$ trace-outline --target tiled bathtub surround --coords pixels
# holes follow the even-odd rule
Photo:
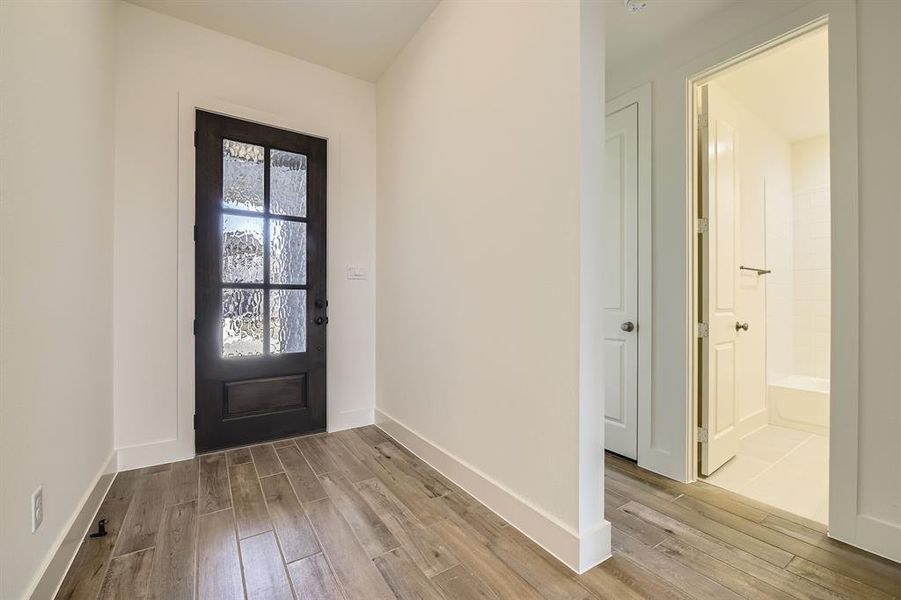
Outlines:
[[[788,203],[782,195],[768,193],[766,203],[766,243],[767,265],[774,271],[767,276],[767,376],[769,385],[786,377],[803,376],[829,379],[830,348],[830,209],[828,136],[820,136],[791,143],[792,195]]]
[[[794,312],[794,375],[829,378],[830,336],[830,214],[828,168],[828,135],[797,142],[792,145],[792,159],[794,210],[793,226]]]

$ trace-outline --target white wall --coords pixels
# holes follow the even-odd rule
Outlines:
[[[690,478],[688,406],[688,272],[686,177],[686,79],[829,12],[830,82],[831,182],[833,217],[841,200],[840,217],[832,219],[832,243],[842,249],[832,257],[832,421],[830,457],[830,535],[901,560],[901,463],[885,458],[901,455],[901,413],[897,399],[901,396],[901,321],[897,299],[901,290],[898,231],[901,205],[897,183],[897,157],[901,151],[899,85],[901,75],[893,62],[901,52],[897,30],[901,23],[901,3],[868,0],[856,2],[787,0],[779,3],[743,3],[698,25],[667,46],[665,53],[640,62],[607,66],[608,99],[650,80],[654,86],[654,355],[652,443],[643,466],[679,479]],[[853,77],[834,81],[833,72],[854,73],[856,67],[860,90],[855,94]],[[859,269],[859,292],[857,280],[838,281],[839,271],[850,275]],[[847,187],[853,170],[859,176],[857,189]],[[852,135],[858,125],[858,137],[847,143],[836,141]],[[846,177],[838,190],[837,169]],[[859,343],[859,358],[853,355],[853,345]],[[845,310],[857,315],[837,318]],[[847,201],[859,193],[859,204]],[[855,111],[858,119],[848,118],[848,111]],[[839,337],[849,345],[837,348]],[[852,225],[859,216],[859,230]]]
[[[839,532],[843,539],[865,541],[868,547],[901,561],[901,460],[901,400],[901,259],[901,192],[898,183],[898,158],[901,154],[901,71],[896,63],[901,51],[901,3],[863,0],[858,3],[859,84],[860,256],[860,388],[857,421],[859,474],[856,490],[845,481],[833,482],[832,497],[857,495],[857,519],[836,523],[835,515],[830,513],[830,528]],[[832,462],[837,460],[835,431],[848,427],[849,422],[837,421],[833,410],[833,442],[830,454]],[[833,311],[837,309],[835,292],[842,282],[833,281]],[[833,205],[838,201],[835,178],[831,182]],[[835,162],[835,126],[832,130],[832,161]],[[833,346],[833,365],[838,350]]]
[[[114,5],[108,2],[46,3],[7,1],[0,3],[0,44],[2,92],[0,215],[0,425],[0,599],[19,599],[30,593],[81,506],[113,456],[112,342],[113,97]],[[34,535],[30,529],[30,495],[39,484],[43,486],[45,521]]]
[[[828,379],[830,364],[830,297],[831,267],[829,180],[829,139],[826,135],[793,142],[792,147],[793,234],[794,274],[793,304],[794,342],[794,374]]]
[[[579,315],[583,305],[598,298],[596,239],[580,236],[580,225],[598,230],[603,122],[602,21],[596,7],[571,1],[518,3],[442,2],[378,84],[378,377],[377,420],[497,511],[577,570],[609,553],[609,532],[603,519],[601,366],[591,342],[601,338]],[[598,541],[593,551],[586,548],[589,537]]]
[[[739,253],[737,257],[739,265],[762,268],[770,266],[766,243],[767,209],[772,205],[792,206],[791,183],[791,147],[788,141],[728,91],[714,81],[708,85],[712,119],[723,119],[735,128],[739,197]],[[767,423],[767,390],[768,334],[767,304],[770,275],[759,276],[750,271],[739,271],[738,281],[737,314],[740,321],[749,323],[749,331],[740,333],[737,340],[738,400],[740,435],[745,435]],[[783,273],[783,277],[791,278],[791,274]]]
[[[330,320],[328,339],[328,421],[330,430],[372,422],[375,378],[375,85],[126,3],[120,3],[118,15],[118,59],[116,70],[115,344],[116,441],[125,467],[182,458],[193,453],[193,348],[190,330],[193,313],[193,146],[193,106],[199,106],[329,138],[328,241]],[[367,267],[370,276],[365,282],[344,279],[347,265]]]

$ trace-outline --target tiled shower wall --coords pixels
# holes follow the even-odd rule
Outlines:
[[[779,187],[770,177],[766,179],[766,267],[772,271],[765,277],[766,291],[766,358],[768,383],[772,383],[794,374],[794,280],[794,249],[793,236],[794,204],[791,180]],[[786,164],[787,179],[791,178],[790,166]]]
[[[793,241],[793,268],[794,374],[829,378],[830,336],[830,209],[828,147],[828,135],[792,143],[793,213],[792,235]]]

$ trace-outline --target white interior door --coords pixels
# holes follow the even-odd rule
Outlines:
[[[605,445],[608,450],[637,460],[637,448],[638,316],[638,105],[632,104],[607,116],[605,161],[606,169],[604,207],[604,270],[607,284],[604,297],[605,433]]]
[[[701,285],[701,308],[702,322],[707,325],[707,336],[701,342],[701,475],[709,475],[735,455],[739,446],[736,342],[738,330],[738,311],[739,193],[736,154],[736,133],[734,127],[718,116],[716,99],[705,86],[700,89],[699,143],[701,204],[701,216],[706,219],[707,231],[700,234],[702,264]]]

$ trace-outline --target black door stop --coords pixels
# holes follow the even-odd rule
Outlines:
[[[89,537],[92,538],[96,538],[105,537],[108,533],[106,529],[106,524],[107,526],[108,520],[106,519],[100,519],[97,525],[98,529],[95,533],[91,533]]]

